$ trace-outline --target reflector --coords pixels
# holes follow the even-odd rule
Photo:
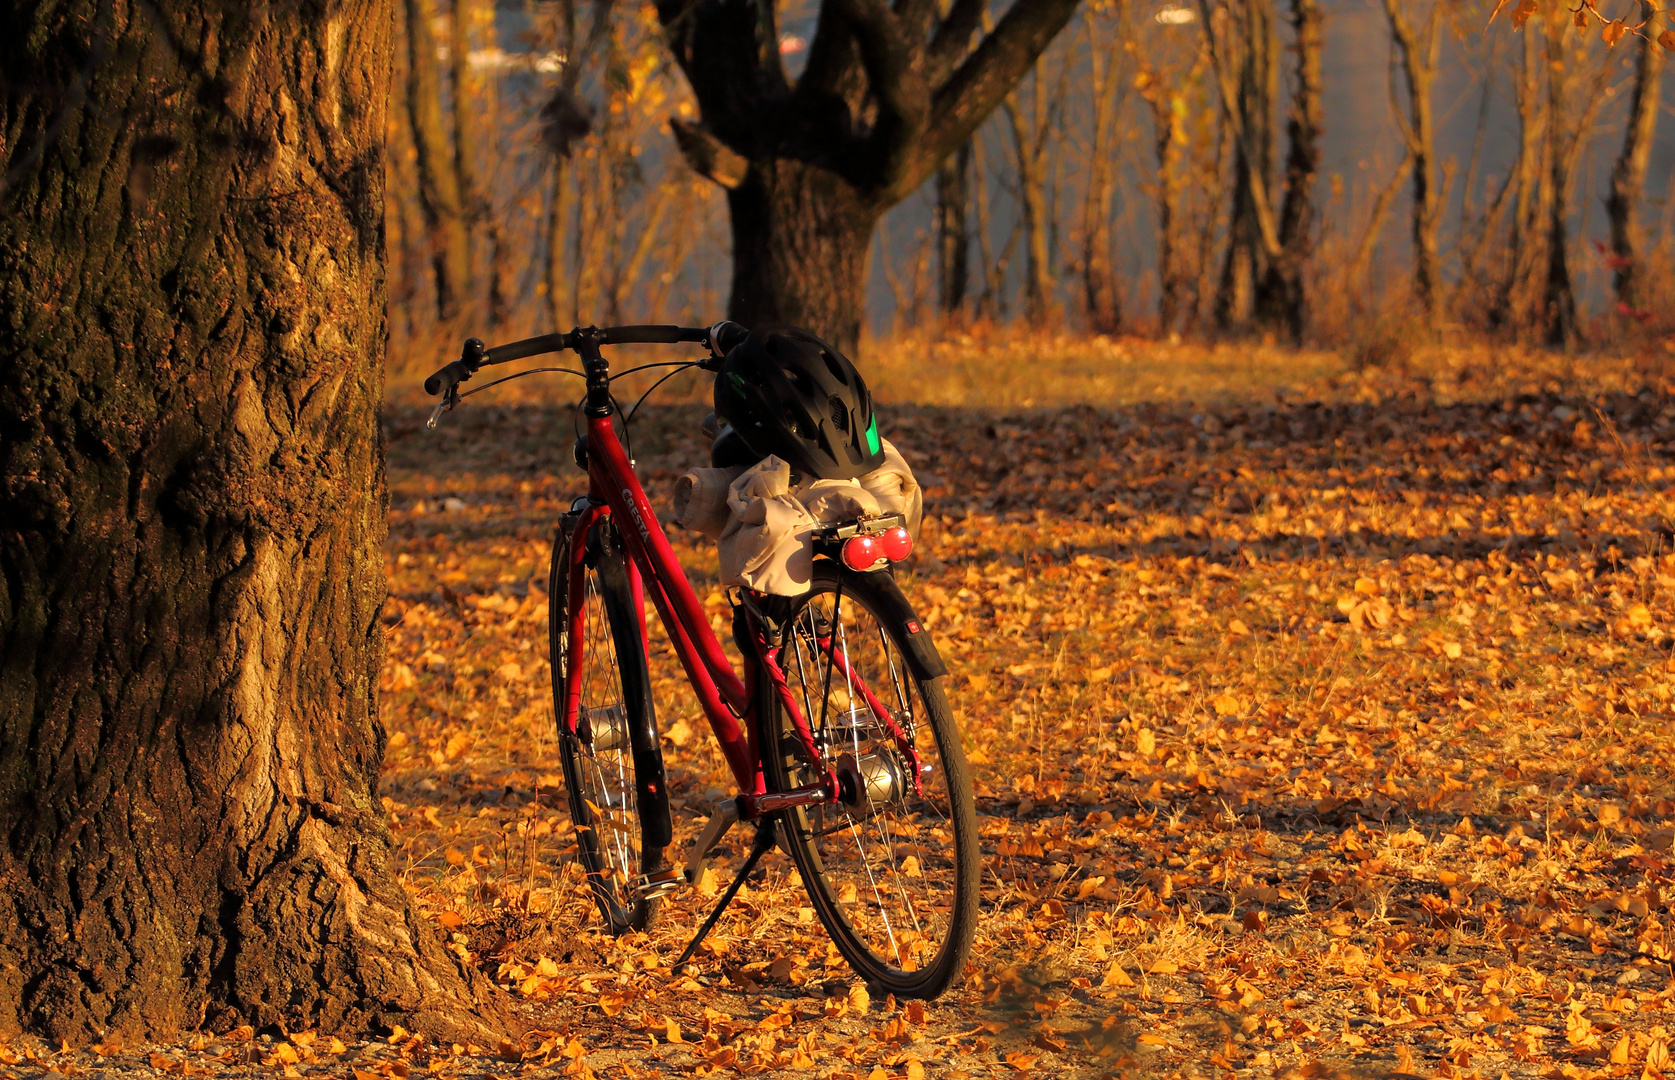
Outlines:
[[[858,572],[871,570],[884,557],[879,540],[873,536],[861,535],[849,539],[842,548],[842,559],[849,568]]]
[[[908,557],[912,550],[912,537],[903,526],[895,526],[884,532],[879,539],[883,555],[893,562],[898,562]]]

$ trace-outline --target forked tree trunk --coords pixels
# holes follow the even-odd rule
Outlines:
[[[1547,43],[1549,75],[1549,171],[1547,271],[1542,294],[1542,330],[1545,343],[1558,347],[1570,343],[1577,333],[1577,315],[1573,284],[1568,267],[1568,209],[1572,183],[1600,109],[1607,99],[1606,91],[1614,65],[1596,64],[1590,79],[1583,57],[1566,46],[1562,24],[1548,23]]]
[[[1255,312],[1258,288],[1270,257],[1278,253],[1278,226],[1270,189],[1274,140],[1273,111],[1278,89],[1278,46],[1272,0],[1229,0],[1221,5],[1199,0],[1222,100],[1222,114],[1231,133],[1235,151],[1226,249],[1214,304],[1215,321],[1220,330],[1241,329]]]
[[[813,165],[785,158],[754,161],[740,183],[728,191],[733,243],[733,275],[728,317],[747,325],[777,321],[822,329],[839,350],[854,355],[858,346],[865,309],[866,265],[873,229],[883,210],[860,196],[841,176]]]
[[[945,8],[927,0],[890,4],[867,0],[822,0],[803,69],[793,81],[782,59],[775,4],[729,0],[657,0],[656,9],[670,46],[698,101],[700,118],[672,117],[670,123],[689,165],[727,189],[735,251],[730,316],[748,323],[788,321],[805,325],[847,351],[856,348],[865,311],[865,270],[872,229],[884,212],[908,196],[972,135],[1030,68],[1072,13],[1077,0],[1030,0],[1012,5],[994,22],[981,0],[955,0]]]
[[[392,12],[389,0],[261,8],[183,0],[160,7],[85,0],[0,6],[0,357],[0,846],[0,1032],[25,1028],[83,1043],[97,1033],[141,1037],[206,1023],[344,1029],[396,1024],[446,1037],[483,1036],[466,976],[412,909],[393,871],[390,838],[375,792],[384,741],[374,706],[382,646],[384,487],[378,419],[383,349],[383,128]]]
[[[1543,57],[1541,37],[1545,16],[1539,13],[1526,23],[1522,35],[1522,50],[1519,71],[1514,84],[1519,121],[1519,151],[1512,173],[1512,200],[1513,214],[1506,270],[1490,313],[1491,325],[1518,327],[1536,308],[1534,283],[1544,256],[1550,189],[1544,182],[1549,145],[1548,126],[1552,120],[1542,80],[1547,67]]]
[[[1156,72],[1148,70],[1142,73],[1137,84],[1152,114],[1156,170],[1158,307],[1159,333],[1166,335],[1177,330],[1183,310],[1187,283],[1182,253],[1186,222],[1183,205],[1183,180],[1181,164],[1187,139],[1184,127],[1184,90],[1166,84]],[[1189,83],[1199,70],[1196,64],[1183,82]]]

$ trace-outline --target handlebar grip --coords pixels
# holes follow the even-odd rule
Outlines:
[[[542,354],[561,351],[570,347],[571,335],[567,333],[552,333],[501,345],[487,350],[482,358],[485,364],[498,364]]]
[[[424,387],[426,393],[432,396],[445,395],[463,381],[469,378],[473,372],[464,360],[455,360],[446,365],[425,380]]]

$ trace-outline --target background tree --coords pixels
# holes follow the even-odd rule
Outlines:
[[[1054,283],[1050,245],[1049,175],[1053,130],[1052,100],[1062,96],[1062,79],[1049,95],[1044,72],[1037,65],[1022,91],[1008,95],[1002,107],[1008,128],[1021,213],[1020,225],[1024,246],[1024,316],[1031,326],[1045,326],[1053,314]]]
[[[955,317],[962,311],[969,284],[971,195],[973,186],[972,144],[969,140],[948,157],[938,169],[936,176],[936,201],[935,220],[937,239],[939,305],[944,317]]]
[[[1284,198],[1280,208],[1276,250],[1265,228],[1262,236],[1269,247],[1267,267],[1257,297],[1258,314],[1266,325],[1282,327],[1292,342],[1302,342],[1307,318],[1304,273],[1315,240],[1313,186],[1319,167],[1324,112],[1322,74],[1322,54],[1324,42],[1324,14],[1317,0],[1290,0],[1290,10],[1293,32],[1293,80],[1287,127],[1287,153],[1283,183]]]
[[[1236,329],[1247,323],[1254,311],[1256,283],[1263,274],[1265,258],[1278,249],[1278,226],[1270,194],[1274,141],[1273,122],[1278,86],[1278,39],[1270,0],[1200,0],[1199,6],[1218,90],[1223,118],[1234,153],[1225,250],[1215,301],[1215,323],[1223,330]]]
[[[1653,145],[1660,102],[1665,49],[1653,38],[1652,5],[1643,0],[1642,7],[1649,31],[1635,38],[1636,61],[1633,88],[1620,151],[1614,165],[1606,205],[1610,226],[1614,292],[1621,312],[1638,317],[1646,305],[1643,286],[1646,273],[1644,232],[1638,215]]]
[[[1084,6],[1082,23],[1087,44],[1089,86],[1092,108],[1080,226],[1083,297],[1088,328],[1096,333],[1115,334],[1123,328],[1121,301],[1112,250],[1118,167],[1117,149],[1126,131],[1120,119],[1126,91],[1136,78],[1127,68],[1124,44],[1134,36],[1126,26],[1127,5],[1119,1]],[[1115,26],[1104,26],[1099,16],[1106,15]]]
[[[388,831],[374,792],[384,745],[374,706],[382,646],[384,495],[378,423],[383,343],[383,133],[392,15],[390,0],[262,7],[184,2],[160,6],[87,1],[0,7],[0,436],[0,978],[0,1032],[25,1027],[56,1038],[159,1034],[204,1023],[349,1028],[389,1025],[482,1041],[467,975],[414,913],[391,868]]]
[[[1432,0],[1416,20],[1406,0],[1384,0],[1384,7],[1406,95],[1406,116],[1399,108],[1394,110],[1408,150],[1404,167],[1412,172],[1411,234],[1414,252],[1413,276],[1415,297],[1427,321],[1435,320],[1440,282],[1439,228],[1448,193],[1439,173],[1434,112],[1432,96],[1437,72],[1443,28],[1443,0]]]
[[[467,184],[458,171],[458,159],[449,142],[437,45],[432,27],[434,12],[433,0],[404,0],[404,31],[408,43],[406,101],[417,167],[419,202],[429,234],[437,318],[447,321],[458,317],[474,292]]]
[[[978,34],[985,7],[979,0],[956,0],[942,17],[931,0],[824,0],[804,70],[793,82],[781,59],[775,9],[768,0],[658,0],[658,14],[699,105],[699,120],[674,119],[676,134],[694,169],[727,188],[733,242],[730,317],[746,322],[788,321],[811,327],[847,350],[858,344],[865,307],[865,267],[874,228],[884,211],[912,193],[1000,104],[1070,17],[1077,0],[1015,0],[990,32]]]

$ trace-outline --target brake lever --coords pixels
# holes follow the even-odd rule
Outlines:
[[[443,399],[433,410],[425,425],[427,429],[432,430],[436,429],[438,420],[445,411],[451,411],[458,403],[459,397],[457,383],[445,393]]]

